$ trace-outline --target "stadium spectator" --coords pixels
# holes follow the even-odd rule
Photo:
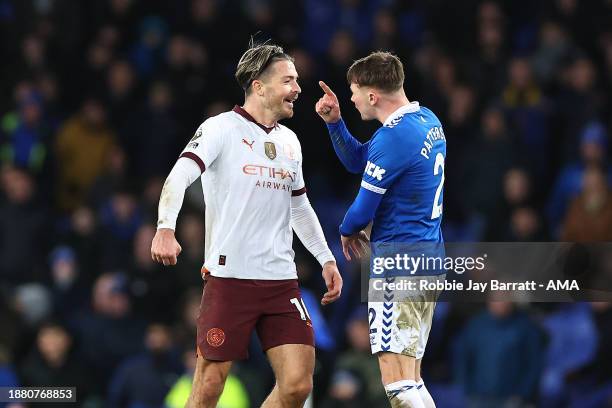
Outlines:
[[[11,298],[15,308],[19,313],[20,318],[23,319],[24,327],[31,331],[34,329],[46,319],[51,317],[53,304],[52,296],[48,287],[40,283],[26,283],[15,288]]]
[[[173,100],[172,92],[167,83],[161,82],[155,82],[149,87],[147,100],[144,106],[133,109],[131,115],[125,124],[122,138],[128,157],[135,159],[130,162],[130,172],[136,177],[147,179],[154,176],[160,177],[166,174],[170,169],[169,163],[179,155],[183,140],[179,138],[179,127],[174,117]]]
[[[590,166],[601,167],[606,174],[609,184],[612,183],[612,168],[608,163],[607,154],[607,148],[608,144],[606,131],[602,123],[596,122],[591,122],[582,129],[580,147],[580,160],[570,162],[560,169],[560,170],[547,203],[547,216],[554,236],[558,236],[561,222],[568,209],[570,204],[583,189],[583,182],[585,169]]]
[[[3,163],[26,168],[41,178],[41,173],[49,170],[49,148],[51,144],[52,128],[46,121],[42,96],[36,89],[32,88],[19,97],[19,103],[18,114],[13,125],[5,122],[6,139],[0,148],[0,156]]]
[[[388,9],[382,9],[375,14],[373,24],[373,37],[370,43],[373,49],[389,50],[401,54],[403,50],[403,45],[400,39],[397,20],[394,17],[392,10]]]
[[[104,238],[102,246],[102,258],[100,261],[104,267],[117,268],[124,268],[129,266],[129,255],[132,250],[132,241],[135,237],[138,230],[144,221],[142,212],[132,187],[124,184],[115,190],[111,196],[104,202],[102,202],[99,211],[99,215],[102,235]]]
[[[89,189],[102,171],[107,157],[115,142],[115,134],[108,126],[106,120],[106,110],[99,100],[92,98],[87,98],[84,102],[79,113],[68,119],[57,135],[55,143],[55,151],[58,168],[57,193],[57,204],[60,209],[66,211],[73,210],[83,203]]]
[[[106,75],[104,86],[100,91],[104,96],[104,102],[107,109],[108,121],[111,127],[119,132],[120,142],[125,150],[134,136],[133,134],[124,134],[120,131],[127,126],[127,120],[133,113],[134,108],[137,103],[136,94],[136,77],[133,69],[129,62],[121,60],[110,62]]]
[[[98,395],[105,395],[108,382],[112,373],[122,360],[141,351],[144,332],[144,324],[132,316],[126,276],[116,273],[105,273],[98,278],[93,286],[92,301],[90,308],[73,311],[70,324],[76,337],[78,348],[78,354],[90,371],[92,378],[92,386]]]
[[[96,208],[117,190],[123,186],[128,175],[128,165],[126,152],[117,145],[113,145],[107,155],[103,169],[91,187],[87,197],[86,203]]]
[[[201,103],[209,100],[214,96],[205,91],[213,85],[212,80],[214,76],[212,70],[217,67],[211,67],[211,55],[203,43],[195,40],[194,38],[179,34],[171,37],[167,48],[165,64],[161,76],[168,85],[173,95],[173,104],[175,108],[170,115],[178,119],[179,135],[187,135],[191,133],[191,128],[187,125],[202,119]]]
[[[155,234],[155,226],[148,224],[143,224],[137,231],[133,240],[133,249],[132,262],[129,268],[129,276],[134,308],[134,312],[144,320],[149,316],[155,316],[157,321],[170,323],[175,315],[176,309],[168,306],[174,303],[173,301],[180,288],[178,280],[173,271],[163,270],[160,265],[151,260],[150,244]],[[190,271],[197,276],[199,268]],[[201,245],[201,241],[196,241],[197,244]]]
[[[489,223],[485,237],[487,241],[500,241],[504,239],[510,228],[509,220],[512,213],[519,207],[529,205],[533,203],[531,192],[532,187],[530,178],[528,174],[524,169],[517,167],[513,167],[506,172],[503,179],[503,199],[498,203]]]
[[[470,50],[477,53],[469,59],[468,73],[471,83],[479,83],[480,95],[483,101],[489,103],[496,99],[503,86],[506,72],[507,59],[505,30],[506,26],[505,16],[498,3],[491,1],[485,1],[480,4],[478,8],[478,27],[476,37],[477,50]]]
[[[166,325],[154,323],[148,326],[145,338],[146,351],[142,354],[131,357],[121,363],[113,374],[109,388],[108,404],[112,407],[133,407],[152,408],[161,406],[172,384],[176,381],[183,370],[180,356],[173,344],[170,329]]]
[[[130,51],[130,56],[139,77],[145,79],[149,79],[158,71],[163,59],[163,51],[165,47],[168,33],[168,25],[165,20],[158,16],[146,16],[141,21],[139,25],[139,37]]]
[[[561,405],[570,396],[570,391],[566,386],[566,378],[589,364],[594,360],[599,339],[593,309],[587,303],[565,304],[544,318],[542,325],[547,332],[548,338],[540,387],[540,402],[545,407],[555,407]],[[576,330],[566,330],[569,324]]]
[[[597,302],[591,302],[594,320],[597,330],[597,349],[595,354],[590,363],[579,370],[573,372],[567,379],[570,385],[571,391],[571,407],[577,407],[581,406],[592,408],[608,405],[612,394],[612,370],[608,362],[612,356],[612,303],[608,301],[599,301]]]
[[[493,300],[489,302],[486,310],[469,321],[458,342],[455,352],[455,361],[456,379],[462,386],[468,399],[468,406],[473,408],[486,407],[501,407],[507,404],[522,405],[534,400],[542,365],[542,356],[544,348],[544,338],[540,329],[525,312],[516,309],[515,305],[508,301]]]
[[[71,213],[70,218],[61,223],[65,226],[60,230],[59,240],[74,250],[80,270],[80,275],[87,287],[90,289],[94,281],[100,273],[102,265],[100,265],[102,240],[100,232],[98,228],[98,221],[92,208],[85,206],[80,206]]]
[[[502,237],[502,241],[509,241],[530,242],[547,241],[548,235],[542,218],[536,210],[530,206],[521,206],[514,209],[510,215],[509,229],[505,232],[507,233]]]
[[[523,165],[530,169],[530,173],[541,174],[541,180],[547,180],[550,156],[549,133],[547,129],[546,104],[542,90],[534,77],[530,63],[526,58],[514,58],[509,62],[508,83],[502,91],[502,100],[503,108],[508,118],[509,127],[516,136],[516,141],[521,147]]]
[[[43,277],[44,254],[47,249],[46,241],[47,223],[45,210],[37,200],[36,187],[31,175],[22,169],[10,167],[3,167],[0,171],[0,175],[3,199],[0,205],[0,254],[2,261],[0,265],[0,276],[4,284],[17,284],[39,280]]]
[[[561,89],[557,99],[556,116],[554,120],[556,127],[553,131],[559,131],[558,143],[562,160],[567,161],[573,159],[579,144],[582,131],[589,122],[596,120],[603,111],[603,97],[598,89],[597,74],[592,61],[584,55],[579,55],[565,68],[562,76]]]
[[[513,163],[514,148],[507,131],[505,119],[501,110],[491,106],[484,113],[481,120],[481,132],[479,136],[467,150],[464,161],[465,171],[462,179],[464,183],[463,194],[464,206],[484,218],[490,223],[498,221],[490,218],[495,207],[502,197],[502,184],[503,176]]]
[[[553,85],[559,74],[559,68],[562,62],[570,52],[572,45],[568,37],[567,33],[559,23],[553,20],[549,20],[542,23],[540,30],[538,47],[534,52],[532,61],[534,72],[539,81],[545,87]]]
[[[59,246],[54,248],[50,255],[50,270],[52,282],[52,291],[54,307],[54,314],[61,316],[68,316],[73,310],[77,310],[86,305],[89,293],[87,283],[82,277],[76,254],[73,249],[67,246]]]
[[[478,129],[474,123],[478,123],[476,112],[477,101],[474,89],[466,85],[455,84],[453,79],[448,86],[452,87],[449,91],[447,103],[445,102],[444,110],[448,118],[445,122],[445,132],[454,136],[447,138],[448,150],[454,152],[445,162],[445,170],[459,180],[464,180],[466,170],[462,159],[468,154],[470,147],[474,145]],[[444,200],[445,204],[445,218],[447,222],[464,222],[468,215],[463,198],[464,191],[463,183],[449,183],[445,188]]]
[[[327,59],[324,64],[327,78],[329,79],[330,85],[337,84],[336,88],[338,91],[338,97],[342,100],[346,101],[350,100],[350,93],[345,85],[346,83],[346,70],[356,58],[357,46],[354,39],[348,31],[340,29],[332,36],[327,53]],[[352,113],[347,108],[348,114]],[[353,115],[357,117],[354,112]]]
[[[590,167],[585,170],[583,178],[583,191],[571,204],[563,224],[561,235],[562,240],[575,242],[612,241],[612,195],[608,187],[605,175],[599,167]]]
[[[339,355],[332,377],[328,395],[322,407],[364,407],[384,406],[388,403],[384,388],[378,386],[380,375],[376,359],[371,358],[369,339],[369,329],[366,309],[359,306],[348,320],[346,328],[348,344],[350,348]]]
[[[78,389],[78,400],[85,404],[88,398],[90,383],[88,371],[79,358],[74,353],[73,338],[64,326],[55,322],[48,322],[42,324],[37,333],[36,344],[20,367],[20,377],[23,382],[23,386],[38,387],[64,387],[69,385]]]

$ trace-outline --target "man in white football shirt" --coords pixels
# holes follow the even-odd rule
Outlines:
[[[321,302],[326,305],[340,297],[342,280],[317,218],[307,198],[302,171],[301,147],[295,133],[277,122],[293,116],[293,105],[301,91],[292,58],[279,46],[266,44],[251,47],[243,54],[237,66],[236,79],[245,91],[245,104],[202,122],[167,178],[160,198],[158,228],[151,249],[153,259],[165,265],[174,265],[181,250],[173,232],[186,187],[201,177],[206,205],[205,261],[202,270],[206,281],[198,320],[197,361],[189,407],[215,407],[233,360],[247,359],[250,336],[254,328],[275,372],[276,384],[263,407],[301,407],[311,391],[314,365],[314,336],[311,322],[298,288],[292,240],[294,230],[304,245],[317,259],[323,268],[322,274],[328,289]]]

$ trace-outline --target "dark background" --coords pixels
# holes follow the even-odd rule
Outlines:
[[[321,309],[317,302],[324,290],[318,266],[296,241],[298,267],[305,300],[317,330],[318,362],[315,380],[314,407],[364,407],[387,406],[375,358],[370,356],[365,306],[359,303],[359,267],[342,261],[337,228],[358,188],[359,177],[346,173],[335,156],[324,125],[313,110],[321,92],[316,81],[325,80],[339,96],[344,119],[355,136],[366,141],[379,124],[362,122],[351,103],[345,73],[352,61],[378,49],[394,51],[405,64],[407,96],[432,109],[442,120],[448,141],[443,230],[446,241],[612,241],[612,198],[610,194],[609,138],[611,122],[612,50],[612,2],[608,0],[475,1],[311,0],[294,1],[150,0],[0,0],[0,184],[0,385],[77,385],[81,406],[140,407],[180,406],[180,374],[188,385],[195,339],[193,318],[200,300],[204,231],[201,190],[190,188],[176,230],[184,250],[176,267],[163,268],[150,261],[150,245],[155,229],[157,203],[162,183],[181,150],[204,119],[243,102],[243,94],[233,77],[236,64],[253,34],[259,42],[271,38],[295,57],[302,90],[293,118],[285,122],[301,139],[307,188],[345,279],[343,298],[335,304]],[[426,383],[440,407],[563,406],[589,407],[612,406],[612,309],[609,303],[535,304],[439,304],[423,365]],[[272,386],[273,376],[254,339],[250,360],[236,364],[223,407],[257,406]]]

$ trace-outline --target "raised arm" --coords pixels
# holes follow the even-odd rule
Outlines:
[[[335,151],[338,157],[347,170],[352,173],[357,174],[361,173],[365,167],[368,148],[367,144],[362,144],[352,136],[341,117],[338,99],[335,94],[322,80],[318,82],[325,94],[320,98],[315,107],[316,111],[325,122]]]

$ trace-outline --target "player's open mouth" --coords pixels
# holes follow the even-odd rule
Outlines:
[[[293,98],[291,99],[285,99],[284,102],[288,104],[292,109],[293,107],[294,103],[297,99],[298,98]]]

